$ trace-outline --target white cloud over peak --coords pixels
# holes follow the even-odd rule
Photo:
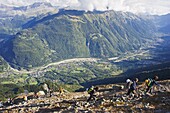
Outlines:
[[[157,14],[162,15],[160,14],[165,14],[170,13],[170,0],[1,0],[2,5],[3,4],[17,6],[28,5],[32,4],[36,2],[48,2],[55,6],[59,6],[60,8],[64,7],[68,7],[71,9],[88,10],[93,11],[91,10],[95,10],[93,9],[104,11],[102,10],[112,9],[118,11],[127,11],[135,13],[142,13]]]

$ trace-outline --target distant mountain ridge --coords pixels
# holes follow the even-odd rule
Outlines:
[[[145,20],[131,13],[127,13],[111,11],[101,12],[88,12],[72,10],[61,10],[59,13],[41,18],[35,18],[26,24],[25,29],[20,32],[11,40],[8,41],[12,45],[11,47],[5,46],[1,49],[2,53],[1,54],[6,60],[12,64],[26,68],[31,67],[39,66],[49,62],[58,61],[64,59],[80,57],[93,57],[106,58],[116,56],[127,51],[131,51],[136,50],[143,46],[147,46],[147,45],[152,39],[154,30],[154,25],[149,20]],[[7,51],[2,51],[5,47]]]
[[[11,35],[15,34],[22,29],[22,25],[26,23],[34,18],[39,18],[43,16],[45,16],[49,14],[53,14],[58,12],[58,8],[53,6],[49,3],[43,2],[36,2],[36,3],[26,6],[21,6],[15,7],[17,6],[11,6],[3,4],[0,3],[0,26],[1,26],[0,30],[0,34],[13,34]]]
[[[30,17],[39,15],[48,13],[52,13],[55,12],[55,14],[58,10],[57,8],[53,6],[49,3],[43,2],[37,2],[31,5],[25,6],[17,6],[19,7],[13,6],[9,6],[2,4],[0,4],[0,11],[1,15],[0,17],[10,17],[18,15],[21,15],[19,16],[23,15],[27,17]]]
[[[170,20],[169,22],[170,18],[170,14],[166,14],[168,15],[156,16],[154,16],[154,20],[152,21],[154,21],[156,26],[157,26],[158,31],[165,34],[169,34],[170,36]]]

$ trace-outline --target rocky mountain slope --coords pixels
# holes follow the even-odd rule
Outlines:
[[[26,6],[11,6],[3,4],[0,4],[0,14],[1,12],[0,18],[6,18],[11,17],[11,18],[17,15],[19,16],[23,15],[27,17],[27,18],[30,17],[36,17],[36,16],[48,13],[52,13],[55,12],[55,13],[59,10],[53,6],[49,3],[43,2],[36,2],[36,3]]]
[[[41,18],[43,16],[50,14],[56,13],[58,12],[58,8],[54,7],[49,3],[42,2],[38,2],[31,5],[25,6],[11,6],[3,4],[0,3],[0,14],[1,12],[0,19],[0,23],[1,27],[0,29],[0,38],[4,38],[6,37],[2,36],[1,35],[8,35],[8,36],[16,34],[16,33],[22,29],[22,25],[26,23],[34,18]]]
[[[125,95],[126,95],[126,89],[124,89],[125,84],[114,84],[102,85],[98,86],[99,90],[96,94],[98,99],[94,100],[89,101],[91,102],[86,102],[89,95],[85,92],[81,92],[69,93],[69,92],[62,94],[57,93],[59,92],[54,92],[52,97],[49,97],[49,95],[39,97],[38,99],[31,97],[31,92],[28,97],[28,101],[24,101],[23,98],[24,94],[21,95],[17,97],[12,101],[18,103],[1,108],[0,107],[0,112],[5,113],[7,112],[12,113],[19,113],[17,112],[23,113],[27,112],[38,113],[44,113],[59,112],[66,113],[70,112],[81,113],[86,113],[86,112],[90,113],[97,112],[101,113],[104,112],[112,113],[137,112],[152,112],[157,113],[170,112],[170,107],[169,109],[170,103],[170,80],[166,80],[164,81],[159,81],[159,84],[161,84],[161,87],[155,87],[155,90],[152,96],[150,95],[143,95],[144,88],[139,88],[141,89],[137,92],[142,95],[139,98],[127,99]]]

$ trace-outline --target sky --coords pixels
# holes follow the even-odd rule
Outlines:
[[[0,4],[3,4],[15,6],[20,6],[33,4],[35,2],[48,2],[52,4],[54,6],[58,6],[61,8],[65,7],[69,7],[71,9],[76,9],[80,10],[93,11],[94,9],[102,11],[107,10],[125,11],[136,13],[145,13],[150,14],[163,15],[169,13],[170,13],[170,0],[0,0],[1,1]]]

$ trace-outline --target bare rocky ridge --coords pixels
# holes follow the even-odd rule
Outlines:
[[[33,17],[38,15],[57,12],[58,10],[57,8],[53,6],[49,3],[42,2],[38,2],[30,5],[24,6],[13,6],[2,4],[0,4],[0,11],[2,15],[0,15],[0,19],[2,18],[13,17],[17,15],[19,16],[23,15],[27,17]]]
[[[133,113],[140,112],[146,112],[163,113],[170,112],[170,80],[166,80],[164,81],[160,81],[161,87],[155,87],[155,91],[153,95],[152,96],[146,95],[142,95],[144,90],[143,88],[140,88],[139,92],[141,95],[141,97],[132,99],[127,99],[126,94],[126,89],[124,89],[125,84],[118,84],[100,85],[99,88],[99,92],[97,92],[97,97],[96,101],[92,100],[89,102],[87,102],[88,95],[86,91],[84,92],[68,92],[61,95],[57,92],[54,92],[52,97],[47,96],[49,95],[39,97],[39,98],[30,99],[32,94],[30,92],[28,97],[28,101],[26,101],[22,100],[22,96],[18,97],[16,97],[21,99],[21,101],[16,104],[15,104],[1,108],[0,107],[0,112],[5,113],[19,113],[17,112],[24,113],[47,113],[51,112],[70,113],[68,112],[75,113],[92,113],[96,112],[100,113],[105,112],[110,113],[114,113],[135,112]]]

